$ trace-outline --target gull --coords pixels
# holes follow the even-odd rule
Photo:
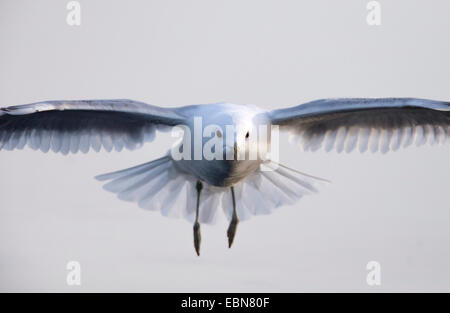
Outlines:
[[[152,140],[158,131],[176,127],[184,130],[183,140],[175,145],[175,149],[160,158],[144,164],[95,177],[101,181],[107,181],[103,188],[117,194],[120,199],[135,202],[142,208],[161,212],[163,216],[176,217],[183,216],[193,224],[194,246],[196,253],[200,255],[200,223],[214,223],[218,211],[222,209],[230,223],[227,232],[229,248],[233,243],[238,223],[255,215],[271,213],[277,207],[293,203],[305,195],[317,192],[319,185],[328,181],[292,169],[268,158],[268,154],[259,154],[251,160],[245,153],[255,146],[259,148],[265,142],[268,147],[272,142],[270,134],[262,135],[261,126],[277,126],[282,131],[286,131],[306,151],[316,151],[321,148],[326,151],[349,152],[356,150],[386,153],[414,143],[419,146],[428,143],[444,143],[450,136],[450,102],[411,98],[339,98],[318,100],[291,107],[267,111],[252,105],[240,105],[229,103],[220,103],[166,108],[126,99],[112,100],[73,100],[47,101],[8,107],[0,109],[0,150],[22,149],[26,145],[35,150],[59,152],[65,155],[71,153],[106,150],[135,149]],[[214,149],[215,158],[198,158],[192,157],[199,144],[201,149],[211,144],[210,139],[222,139]],[[199,142],[194,136],[197,119],[202,121],[200,132],[204,135]],[[174,157],[173,151],[185,153],[188,157],[178,159]],[[236,129],[230,134],[224,130],[230,125]],[[244,151],[244,158],[236,157]]]

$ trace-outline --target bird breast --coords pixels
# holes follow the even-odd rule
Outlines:
[[[261,160],[204,160],[206,159],[198,160],[187,160],[183,159],[178,161],[174,161],[175,166],[180,170],[193,176],[202,181],[214,186],[223,187],[229,187],[239,182],[260,168]]]

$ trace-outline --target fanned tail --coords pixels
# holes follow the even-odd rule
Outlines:
[[[261,169],[248,177],[240,183],[235,186],[235,190],[238,216],[240,220],[247,220],[253,215],[257,215],[270,214],[277,208],[284,205],[291,205],[306,195],[317,193],[322,185],[330,183],[328,180],[303,173],[272,161],[270,161],[261,165]],[[230,192],[223,196],[222,206],[227,219],[230,220],[232,215],[232,205]]]
[[[154,211],[160,211],[163,216],[178,218],[183,217],[192,223],[195,217],[197,194],[195,186],[197,181],[195,177],[182,172],[174,165],[174,161],[168,156],[130,168],[97,176],[96,180],[107,181],[103,188],[114,193],[122,200],[135,202],[142,208]],[[235,192],[238,218],[242,221],[249,219],[253,215],[270,214],[280,206],[293,204],[305,195],[316,193],[319,187],[329,181],[303,173],[274,162],[269,162],[262,165],[260,169],[234,186]],[[233,209],[231,192],[229,187],[216,187],[203,183],[203,188],[200,200],[199,223],[212,224],[217,220],[217,212],[222,209],[227,219],[231,219]]]
[[[95,178],[101,181],[110,181],[104,185],[104,189],[111,192],[116,193],[119,199],[127,201],[137,202],[139,207],[150,210],[160,210],[163,215],[177,217],[181,214],[181,208],[186,206],[185,194],[183,199],[182,191],[186,188],[186,181],[179,176],[176,169],[172,166],[172,160],[166,156],[150,162],[126,169],[97,176]]]
[[[105,190],[115,193],[120,200],[135,202],[143,209],[155,211],[160,211],[163,216],[176,218],[183,217],[192,222],[195,218],[196,201],[197,197],[195,188],[196,180],[195,178],[180,171],[174,166],[173,161],[168,155],[150,162],[126,169],[100,175],[95,177],[98,181],[109,181],[104,186]],[[211,224],[215,222],[217,212],[220,206],[221,189],[211,186],[206,186],[202,192],[199,220],[202,223]]]

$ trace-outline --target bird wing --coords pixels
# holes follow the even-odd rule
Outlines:
[[[133,149],[141,146],[144,142],[153,140],[157,129],[164,127],[183,124],[184,118],[173,109],[163,108],[131,100],[120,99],[116,100],[95,100],[47,101],[3,108],[0,109],[0,149],[10,150],[23,148],[27,144],[34,149],[39,149],[44,152],[51,150],[65,154],[70,152],[75,153],[79,151],[85,153],[91,149],[98,151],[103,147],[107,151],[114,149],[120,151],[123,147]]]
[[[299,139],[305,150],[315,151],[323,146],[327,152],[335,148],[338,152],[344,151],[349,152],[358,147],[361,152],[368,150],[373,152],[380,151],[384,153],[390,150],[396,150],[401,146],[405,147],[415,142],[418,146],[427,142],[434,143],[441,143],[450,137],[450,102],[446,102],[411,98],[344,98],[340,99],[326,99],[318,100],[288,108],[269,111],[267,114],[273,125],[279,125],[281,130],[286,130]]]

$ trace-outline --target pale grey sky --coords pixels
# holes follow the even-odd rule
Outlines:
[[[281,161],[292,167],[334,181],[317,195],[306,197],[295,205],[281,208],[273,215],[256,217],[239,225],[233,249],[227,249],[225,221],[202,228],[202,256],[198,259],[193,249],[191,223],[162,217],[159,213],[143,211],[134,204],[117,200],[113,194],[103,191],[95,175],[139,164],[161,156],[170,146],[170,135],[164,134],[139,151],[65,156],[50,153],[46,154],[30,150],[0,151],[0,291],[178,291],[191,292],[310,291],[450,291],[450,210],[448,202],[449,146],[414,147],[385,155],[367,154],[306,153],[282,140]],[[341,1],[264,1],[258,0],[236,1],[131,1],[81,0],[81,26],[71,27],[66,24],[66,1],[32,1],[2,0],[0,4],[0,107],[54,99],[129,98],[163,106],[170,106],[225,101],[276,108],[328,97],[380,97],[405,96],[450,101],[450,79],[449,2],[417,0],[381,1],[382,26],[371,27],[366,24],[366,1],[357,0]],[[82,286],[72,287],[66,285],[66,262],[79,260],[82,271]],[[382,286],[371,287],[366,284],[366,263],[373,260],[381,262]]]

